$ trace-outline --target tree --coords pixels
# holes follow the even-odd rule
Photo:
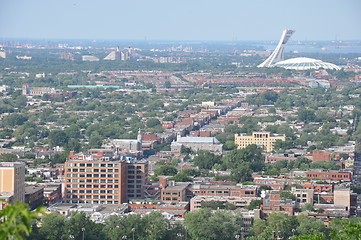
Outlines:
[[[278,239],[289,239],[294,233],[295,229],[298,225],[297,219],[293,216],[288,216],[282,213],[273,213],[268,217],[267,221],[263,220],[255,220],[252,230],[253,234],[259,239],[265,239],[269,240]]]
[[[205,201],[201,202],[201,208],[209,208],[215,210],[224,209],[231,210],[235,210],[236,208],[236,206],[234,204],[226,202],[211,200],[213,201]]]
[[[148,119],[146,124],[148,128],[153,128],[161,124],[159,120],[155,118],[150,118],[152,119]]]
[[[68,142],[68,137],[64,131],[60,130],[53,130],[55,131],[51,131],[49,135],[49,145],[52,147],[61,146],[59,147],[65,146]]]
[[[220,156],[216,155],[215,154],[208,151],[200,150],[199,152],[198,150],[193,160],[194,164],[200,168],[201,169],[211,169],[215,163],[220,163]]]
[[[6,162],[14,162],[18,160],[17,156],[13,154],[9,153],[3,153],[1,154],[0,155],[0,160]]]
[[[42,224],[40,229],[39,230],[39,234],[41,238],[49,240],[56,239],[61,239],[65,231],[65,217],[59,214],[49,214],[42,219]]]
[[[341,240],[345,239],[352,240],[356,240],[361,239],[361,219],[359,218],[355,218],[353,219],[336,219],[332,221],[331,228],[333,229],[331,233],[331,239],[336,240]]]
[[[70,218],[65,221],[64,232],[67,236],[73,235],[74,239],[84,239],[82,238],[89,240],[93,240],[104,239],[105,235],[101,228],[103,228],[101,224],[97,224],[91,220],[90,219],[84,212],[75,212]]]
[[[185,215],[184,223],[187,228],[188,232],[192,239],[205,240],[219,240],[234,239],[236,235],[240,235],[240,230],[242,226],[242,214],[226,210],[220,210],[213,213],[210,208],[205,208],[194,212],[190,212]]]
[[[165,81],[164,86],[166,88],[171,88],[171,82],[169,81]]]
[[[262,154],[262,150],[255,145],[250,145],[243,149],[236,149],[229,152],[222,158],[223,165],[224,165],[226,169],[235,169],[245,164],[245,163],[249,163],[249,168],[253,171],[261,171],[264,167],[264,157]]]
[[[283,199],[287,199],[296,200],[296,199],[295,195],[288,191],[281,191],[280,193],[280,197]]]
[[[81,149],[81,145],[78,139],[71,139],[66,145],[66,150],[69,151],[79,152]]]
[[[120,216],[113,215],[106,219],[104,230],[109,240],[128,239],[137,239],[141,240],[154,239],[164,240],[171,239],[179,239],[177,233],[186,231],[178,224],[170,224],[170,221],[166,219],[159,213],[151,213],[151,214],[143,216],[139,214]]]
[[[299,109],[297,113],[298,119],[300,121],[307,122],[311,122],[315,120],[316,118],[315,112],[313,110],[307,109]]]
[[[253,210],[257,208],[262,205],[262,200],[252,200],[248,206],[246,206],[246,209],[251,210]]]
[[[171,180],[173,180],[177,182],[190,182],[192,181],[192,177],[191,179],[187,174],[182,171],[183,172],[178,173],[171,178]]]
[[[89,139],[89,148],[99,148],[102,144],[103,139],[100,135],[99,132],[95,131],[96,132],[93,132]]]
[[[68,153],[66,152],[62,153],[57,153],[51,157],[50,161],[52,165],[60,163],[64,163],[66,160],[68,156]]]
[[[10,114],[12,115],[5,116],[2,120],[2,125],[5,127],[15,127],[15,126],[24,124],[28,119],[28,118],[21,114]]]
[[[330,229],[326,227],[323,223],[313,218],[308,217],[304,215],[300,215],[298,216],[297,217],[298,225],[296,229],[296,234],[301,235],[305,235],[309,234],[310,235],[315,236],[319,235],[324,237],[329,235]]]
[[[244,182],[253,181],[252,175],[252,171],[249,163],[244,163],[244,164],[234,169],[231,169],[231,175],[233,180],[237,182]]]
[[[155,170],[156,175],[172,176],[177,174],[178,171],[177,170],[175,167],[169,165],[165,165]]]
[[[25,236],[29,236],[32,231],[32,221],[40,219],[39,214],[45,214],[45,208],[43,207],[38,208],[34,211],[29,211],[29,205],[24,203],[16,202],[14,205],[10,204],[6,205],[0,212],[0,240],[13,239],[25,239]]]

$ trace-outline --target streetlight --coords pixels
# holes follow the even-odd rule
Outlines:
[[[70,240],[71,239],[74,239],[74,236],[73,235],[69,235]]]
[[[236,236],[235,234],[235,238],[238,240],[240,237],[241,236],[237,234]]]
[[[133,228],[131,229],[132,233],[132,240],[134,240],[135,228]]]
[[[83,228],[85,227],[81,228],[82,232],[82,240],[84,240],[85,234],[85,228]]]
[[[127,236],[125,235],[121,237],[123,238],[121,239],[127,239]]]

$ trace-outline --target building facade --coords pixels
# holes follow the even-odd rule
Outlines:
[[[120,204],[126,202],[126,162],[121,160],[114,161],[98,159],[94,160],[85,158],[76,159],[73,155],[65,164],[65,192],[64,199],[66,203],[76,203],[109,204]]]
[[[253,132],[251,136],[247,136],[242,134],[235,134],[235,143],[238,147],[238,149],[242,149],[247,147],[249,145],[255,144],[260,147],[261,147],[267,152],[272,152],[273,150],[274,145],[277,140],[283,141],[287,140],[286,139],[285,135],[279,136],[271,136],[271,132]]]
[[[0,195],[13,195],[12,200],[15,200],[21,202],[25,202],[25,163],[17,162],[0,162]]]

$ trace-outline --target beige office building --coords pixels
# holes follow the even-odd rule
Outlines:
[[[0,195],[13,195],[12,199],[21,202],[25,202],[25,163],[15,162],[0,162]]]
[[[278,140],[285,141],[286,139],[285,135],[279,136],[271,136],[271,132],[253,132],[251,136],[247,136],[242,134],[235,134],[235,143],[238,147],[236,148],[241,149],[245,148],[249,145],[256,144],[256,145],[261,147],[267,152],[271,152],[273,151],[273,147],[276,141]]]

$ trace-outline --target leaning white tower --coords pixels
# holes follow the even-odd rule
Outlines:
[[[257,66],[260,67],[270,67],[274,64],[280,61],[284,60],[284,47],[289,39],[295,31],[293,30],[287,30],[287,29],[283,31],[282,34],[281,38],[276,48],[273,52],[264,62]]]

